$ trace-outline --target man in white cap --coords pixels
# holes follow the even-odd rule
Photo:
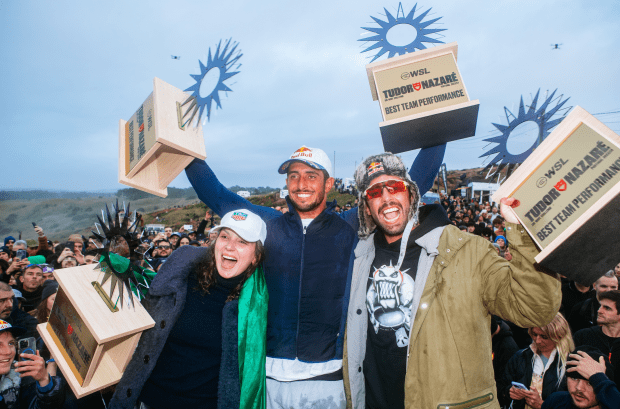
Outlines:
[[[337,203],[327,203],[327,195],[334,183],[330,158],[320,149],[301,146],[278,168],[279,174],[286,174],[288,212],[284,214],[272,208],[256,206],[227,190],[218,180],[204,161],[194,160],[186,169],[186,173],[199,198],[217,214],[221,215],[234,209],[247,208],[261,216],[266,222],[269,233],[265,246],[267,255],[263,265],[269,294],[267,333],[267,408],[295,408],[306,407],[339,408],[345,404],[342,365],[344,338],[354,247],[356,242],[357,218],[355,211],[345,212],[343,218],[333,211]],[[443,156],[444,145],[437,155],[437,149],[426,151],[433,154],[437,164],[434,175],[427,165],[418,166],[426,172],[431,184]]]

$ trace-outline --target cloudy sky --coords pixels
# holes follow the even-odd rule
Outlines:
[[[111,190],[125,187],[118,183],[118,119],[128,120],[153,89],[154,76],[184,90],[196,82],[189,75],[199,73],[198,60],[206,61],[207,52],[223,37],[239,41],[242,53],[240,73],[226,82],[234,91],[222,96],[222,110],[215,110],[203,129],[209,163],[225,185],[282,187],[285,178],[277,174],[277,166],[302,145],[323,148],[335,162],[336,177],[350,177],[362,157],[383,151],[378,124],[382,119],[378,102],[372,100],[365,68],[373,54],[361,53],[365,31],[359,27],[375,25],[369,16],[384,18],[383,6],[396,15],[397,1],[225,1],[27,1],[0,0],[0,132],[2,136],[3,168],[0,189]],[[458,41],[458,64],[470,97],[481,101],[476,136],[449,144],[445,159],[448,170],[482,166],[481,154],[490,148],[482,139],[499,134],[490,123],[506,124],[504,106],[516,113],[521,94],[527,104],[540,87],[543,96],[549,89],[570,98],[566,106],[578,105],[595,114],[620,111],[620,60],[618,56],[620,3],[616,0],[585,1],[530,0],[456,1],[418,2],[420,12],[433,7],[427,18],[442,17],[434,26],[446,29],[439,38],[446,43]],[[596,115],[614,131],[620,132],[620,113]],[[190,186],[183,172],[170,186]],[[402,154],[409,164],[418,152]],[[402,3],[407,13],[416,3]],[[559,51],[551,48],[554,43],[561,43]]]

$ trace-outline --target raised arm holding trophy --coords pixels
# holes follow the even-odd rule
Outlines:
[[[516,200],[502,198],[502,214],[506,219],[507,239],[511,243],[512,263],[500,257],[488,240],[461,231],[452,225],[441,205],[433,204],[419,207],[421,191],[409,177],[401,160],[390,152],[368,157],[356,170],[355,177],[359,193],[359,225],[347,321],[344,370],[347,399],[354,408],[400,408],[499,407],[494,379],[491,351],[490,316],[494,314],[525,327],[544,326],[556,315],[561,299],[559,278],[555,275],[538,272],[534,267],[535,245],[512,212]],[[415,40],[399,51],[412,53],[367,66],[373,99],[379,99],[384,120],[380,125],[385,148],[394,153],[471,136],[475,133],[478,102],[469,100],[456,66],[456,43],[414,52]],[[415,8],[406,16],[400,5],[396,17],[386,11],[387,22],[374,18],[381,28],[364,28],[378,34],[366,40],[378,42],[366,50],[383,47],[377,56],[390,50],[390,58],[398,52],[387,45],[386,31],[398,24],[413,24],[420,38],[434,20],[422,22],[429,10],[414,18]]]

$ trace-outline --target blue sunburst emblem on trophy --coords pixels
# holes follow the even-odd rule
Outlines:
[[[499,173],[508,165],[507,177],[516,165],[522,163],[533,151],[550,133],[551,129],[560,123],[570,108],[564,108],[560,117],[551,119],[554,115],[560,111],[569,98],[563,99],[563,94],[556,98],[556,105],[551,108],[548,107],[553,103],[556,90],[547,97],[538,109],[537,106],[540,90],[540,88],[526,111],[522,95],[520,101],[518,114],[516,117],[506,106],[504,109],[508,125],[494,124],[492,125],[503,134],[483,140],[487,142],[498,144],[485,152],[479,157],[487,157],[491,155],[495,155],[484,170],[491,170],[494,166],[498,166],[493,172],[489,171],[489,175],[494,175]],[[518,126],[527,122],[531,121],[538,126],[538,136],[531,146],[518,154],[510,153],[508,147],[508,140],[512,133]]]
[[[183,102],[183,106],[191,102],[183,116],[183,126],[191,125],[197,113],[196,126],[200,121],[205,109],[207,120],[210,120],[212,102],[215,101],[217,108],[222,109],[221,105],[219,92],[233,92],[224,82],[240,72],[231,70],[240,68],[241,64],[237,64],[242,55],[241,50],[236,47],[240,44],[229,39],[221,49],[222,40],[218,43],[217,48],[213,57],[210,47],[206,66],[199,59],[200,74],[189,74],[197,82],[183,91],[192,92],[191,96]],[[219,78],[217,84],[211,92],[205,96],[201,95],[200,90],[203,80],[209,71],[215,69],[219,70]]]
[[[439,20],[441,17],[425,21],[422,20],[427,16],[431,9],[430,8],[418,16],[414,17],[417,6],[417,3],[409,13],[406,17],[401,3],[399,3],[398,9],[395,17],[384,7],[387,22],[372,16],[370,17],[380,26],[379,28],[367,27],[362,28],[375,34],[357,41],[376,42],[361,52],[365,52],[381,48],[370,62],[374,61],[384,54],[389,52],[388,59],[396,55],[402,55],[407,53],[414,52],[416,49],[421,50],[428,48],[423,43],[442,43],[444,42],[428,36],[446,30],[444,29],[429,29],[427,27]],[[416,30],[416,36],[411,42],[405,45],[399,46],[390,43],[387,38],[388,32],[397,25],[408,25],[412,27]]]

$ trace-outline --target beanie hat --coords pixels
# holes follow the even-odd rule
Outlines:
[[[37,255],[28,257],[29,264],[37,264],[35,265],[45,264],[46,262],[46,260],[44,256],[40,255]]]
[[[6,246],[9,240],[12,240],[14,243],[16,240],[13,236],[9,236],[4,239],[4,245]]]
[[[367,237],[377,228],[372,217],[366,214],[366,199],[364,193],[374,179],[383,175],[395,176],[407,182],[412,186],[408,189],[411,201],[411,205],[408,217],[408,220],[414,219],[414,224],[418,224],[418,211],[420,200],[420,195],[418,187],[416,183],[412,181],[400,157],[386,151],[385,153],[368,157],[359,165],[354,175],[358,191],[358,208],[359,224],[358,237],[363,238]]]
[[[494,243],[498,243],[496,242],[500,239],[503,239],[506,247],[508,247],[508,242],[505,236],[501,235],[500,235],[496,236],[496,237],[494,241]]]
[[[45,300],[50,296],[54,294],[58,291],[59,285],[55,280],[46,280],[43,284],[42,286],[41,301]]]

